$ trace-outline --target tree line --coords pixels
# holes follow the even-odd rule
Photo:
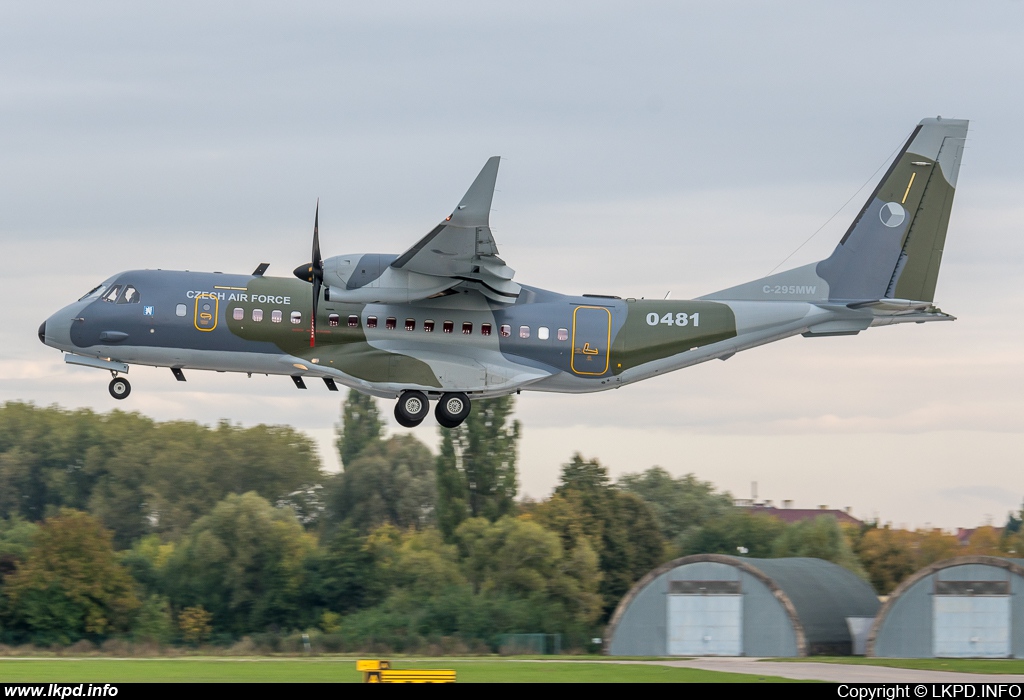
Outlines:
[[[831,560],[860,575],[884,595],[923,565],[965,552],[1014,556],[1024,548],[1020,517],[1010,516],[1005,529],[979,528],[967,546],[941,531],[907,531],[871,523],[852,529],[828,517],[792,524],[733,505],[732,497],[690,474],[676,478],[657,466],[613,481],[606,466],[577,454],[563,464],[555,493],[541,501],[519,499],[516,464],[521,425],[514,419],[514,397],[474,402],[474,411],[461,427],[444,432],[437,456],[411,434],[387,436],[375,400],[352,391],[343,407],[336,444],[344,468],[338,474],[322,471],[310,438],[288,427],[205,426],[181,421],[159,423],[133,413],[76,411],[11,402],[0,407],[0,643],[54,645],[122,639],[161,644],[231,643],[246,637],[274,639],[301,630],[331,649],[413,651],[432,645],[465,650],[496,650],[502,633],[561,633],[566,645],[582,648],[601,631],[621,598],[638,579],[660,564],[685,554],[720,553],[757,557],[810,556]]]

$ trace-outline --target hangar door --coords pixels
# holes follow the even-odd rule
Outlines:
[[[679,655],[742,656],[742,598],[739,581],[670,581],[668,613],[668,655]]]
[[[933,599],[933,653],[935,657],[971,658],[1006,658],[1011,655],[1010,642],[1010,581],[942,581],[936,580]]]

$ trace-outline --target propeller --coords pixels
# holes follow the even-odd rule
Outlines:
[[[324,268],[319,245],[318,226],[318,214],[319,203],[317,199],[312,248],[312,263],[300,266],[294,270],[295,277],[312,283],[313,287],[310,339],[310,348],[315,347],[317,310],[319,299],[323,284]]]

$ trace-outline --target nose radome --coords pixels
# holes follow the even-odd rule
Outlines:
[[[45,344],[46,322],[44,321],[40,326],[38,330],[38,336],[41,342]]]

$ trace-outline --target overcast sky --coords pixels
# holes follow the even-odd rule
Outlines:
[[[503,155],[491,223],[502,255],[524,283],[566,292],[686,298],[766,275],[824,224],[823,229],[785,264],[788,268],[827,256],[870,189],[870,179],[923,116],[972,119],[935,302],[958,322],[874,329],[853,338],[791,339],[608,393],[574,396],[526,392],[519,399],[522,491],[546,497],[573,451],[602,460],[617,475],[659,464],[675,474],[690,472],[742,497],[758,482],[759,496],[805,507],[851,507],[854,515],[909,526],[1002,524],[1024,497],[1023,275],[1024,178],[1017,167],[1024,145],[1023,2],[860,2],[401,3],[2,3],[0,18],[0,400],[135,410],[158,419],[291,424],[317,438],[327,467],[338,468],[330,447],[340,401],[317,384],[297,392],[289,379],[196,373],[179,385],[167,370],[132,368],[132,397],[120,404],[107,395],[108,374],[64,365],[58,352],[39,345],[35,330],[46,317],[115,272],[138,267],[248,272],[265,260],[279,276],[308,260],[314,203],[320,197],[323,253],[402,252],[450,212],[489,155]],[[438,430],[431,419],[413,433],[435,446]]]

